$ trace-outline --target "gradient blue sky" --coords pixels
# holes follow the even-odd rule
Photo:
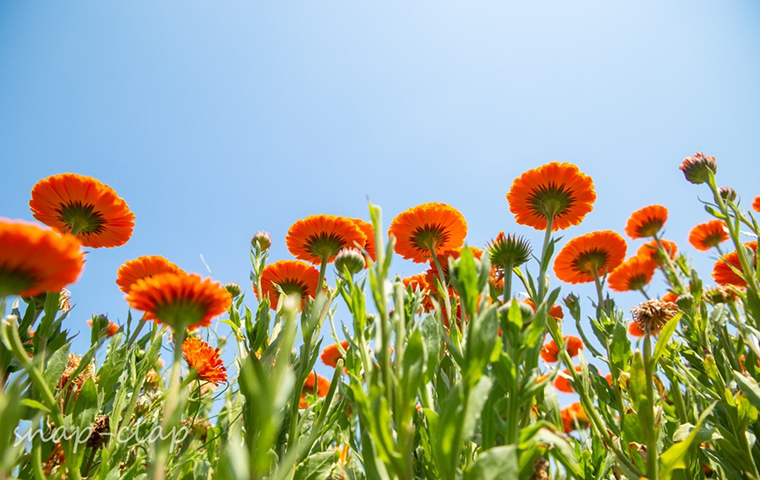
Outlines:
[[[366,197],[383,207],[386,226],[397,213],[421,202],[438,201],[452,204],[468,218],[470,244],[481,246],[500,230],[526,234],[538,249],[540,233],[516,225],[504,198],[514,178],[527,169],[554,160],[575,162],[594,179],[598,195],[596,207],[581,226],[565,231],[565,239],[598,229],[621,229],[630,211],[657,202],[671,209],[666,235],[688,252],[687,230],[707,218],[696,199],[707,191],[686,183],[677,167],[681,159],[699,150],[719,158],[721,183],[733,185],[747,201],[759,193],[760,111],[760,6],[751,1],[461,1],[264,2],[246,1],[66,1],[6,0],[0,3],[0,157],[2,161],[1,216],[29,219],[28,194],[37,179],[69,171],[94,176],[113,186],[137,214],[134,236],[126,246],[90,252],[83,277],[72,289],[76,306],[69,325],[88,333],[84,321],[95,311],[123,321],[127,307],[113,280],[121,262],[146,254],[163,254],[187,270],[203,273],[202,253],[219,281],[238,281],[250,296],[248,247],[251,234],[263,228],[273,236],[272,259],[290,258],[283,241],[287,228],[300,217],[320,213],[367,217]],[[393,269],[404,276],[420,271],[420,266],[398,259]],[[707,276],[712,260],[702,253],[696,262]],[[639,297],[623,297],[623,303],[633,304]],[[658,277],[653,290],[663,289]],[[584,286],[573,291],[591,294]]]

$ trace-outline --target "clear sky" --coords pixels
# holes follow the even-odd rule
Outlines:
[[[123,322],[128,308],[113,280],[121,262],[146,254],[162,254],[189,271],[205,273],[201,253],[220,282],[239,281],[250,297],[248,246],[253,232],[266,229],[273,236],[272,259],[290,258],[283,241],[291,222],[314,213],[367,217],[366,197],[383,207],[385,226],[398,213],[421,202],[441,201],[459,208],[469,223],[468,243],[480,247],[500,230],[526,234],[539,249],[540,233],[516,225],[504,198],[514,178],[525,170],[553,160],[574,162],[594,179],[598,195],[595,208],[582,225],[565,231],[565,239],[598,229],[621,230],[629,213],[657,202],[671,209],[666,236],[694,255],[686,240],[689,228],[707,218],[696,198],[707,191],[686,183],[677,167],[682,158],[700,150],[719,159],[721,183],[733,185],[746,201],[760,193],[760,28],[760,5],[750,1],[420,1],[199,1],[5,0],[0,3],[0,216],[32,220],[28,204],[33,183],[53,173],[72,172],[95,176],[116,189],[137,215],[134,236],[126,246],[90,252],[82,279],[71,288],[76,306],[69,321],[72,329],[88,332],[84,322],[95,311]],[[393,269],[404,276],[421,271],[420,267],[398,258]],[[712,260],[702,253],[697,263],[707,277]],[[622,296],[623,305],[633,305],[640,298]],[[662,291],[662,279],[656,278],[653,291]],[[572,289],[588,296],[591,289]],[[642,242],[631,242],[630,253]]]

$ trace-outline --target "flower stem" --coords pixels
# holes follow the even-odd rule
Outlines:
[[[444,304],[445,305],[446,317],[451,320],[451,304],[448,293],[448,286],[439,260],[434,248],[431,248],[430,251],[436,267],[443,290]]]
[[[182,356],[182,347],[185,337],[185,328],[173,329],[174,341],[174,353],[169,387],[165,394],[165,405],[163,413],[163,420],[161,425],[162,433],[161,437],[166,437],[157,439],[156,450],[156,459],[153,466],[153,480],[163,480],[166,475],[166,469],[173,436],[168,433],[177,425],[173,418],[178,405],[179,395],[181,362]]]
[[[545,282],[546,268],[548,265],[549,261],[546,257],[551,240],[551,236],[553,223],[553,216],[547,217],[547,222],[540,261],[540,271],[537,279],[538,285],[538,298],[533,300],[537,306],[543,300],[545,293]]]
[[[671,258],[670,252],[666,250],[661,240],[657,234],[654,234],[654,238],[658,246],[659,250],[663,255],[668,266],[671,271],[680,290],[679,294],[687,293],[688,290],[685,287],[683,283],[676,267]]]
[[[317,290],[317,294],[322,291],[323,286],[326,272],[327,258],[328,257],[323,257],[321,261],[319,277],[318,285]]]
[[[506,304],[511,298],[511,287],[513,272],[513,268],[512,263],[505,265],[503,291],[503,303]]]
[[[650,416],[653,422],[651,426],[652,430],[647,436],[647,459],[646,463],[648,480],[659,480],[658,455],[658,422],[655,416],[655,406],[653,380],[652,380],[654,367],[652,359],[651,335],[646,330],[644,340],[644,351],[643,356],[644,366],[644,370],[646,377],[646,391],[647,403],[645,408],[651,409]]]

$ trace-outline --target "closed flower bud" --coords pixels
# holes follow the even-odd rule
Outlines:
[[[519,307],[523,323],[524,324],[528,323],[532,321],[534,316],[534,311],[532,307],[528,304],[522,301],[515,299],[510,299],[507,303],[503,305],[498,309],[498,313],[500,317],[505,317],[509,312],[511,308],[513,302],[517,302]]]
[[[352,274],[356,274],[365,268],[366,264],[362,254],[357,249],[351,248],[344,248],[339,251],[335,259],[335,265],[339,273],[343,273],[347,269]]]
[[[676,300],[676,304],[680,310],[686,311],[690,311],[694,308],[695,302],[695,298],[690,294],[684,294],[679,296],[678,296]]]
[[[729,187],[720,187],[719,192],[722,199],[726,202],[732,202],[736,199],[737,195],[737,193],[733,188]]]
[[[492,265],[496,265],[503,268],[517,267],[527,262],[530,258],[532,251],[530,246],[526,239],[520,236],[512,235],[506,235],[501,231],[496,238],[488,244],[488,254]]]
[[[237,283],[232,282],[228,283],[227,283],[224,287],[230,294],[233,299],[238,297],[239,296],[240,296],[242,291],[240,285],[237,284]]]
[[[679,168],[684,174],[687,180],[692,183],[697,184],[705,183],[709,180],[710,176],[717,173],[717,165],[715,157],[708,157],[701,153],[696,153],[694,156],[685,158]]]
[[[252,247],[256,248],[257,246],[260,250],[264,251],[268,250],[272,244],[271,236],[267,232],[263,231],[258,231],[260,232],[256,232],[252,238],[251,243]]]

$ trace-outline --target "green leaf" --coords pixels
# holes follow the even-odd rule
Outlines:
[[[402,364],[402,374],[400,377],[402,397],[405,405],[410,407],[410,416],[414,407],[414,402],[417,390],[423,386],[422,382],[424,373],[425,361],[425,348],[420,330],[415,330],[409,339],[405,349]]]
[[[54,391],[64,372],[68,362],[70,344],[67,343],[53,353],[49,358],[43,375],[46,382],[51,391]]]
[[[664,452],[659,457],[660,480],[671,480],[673,477],[673,472],[687,467],[688,451],[692,444],[699,434],[704,423],[716,404],[714,403],[703,412],[694,428],[685,440],[674,444]]]
[[[83,429],[92,426],[98,407],[98,395],[97,388],[91,377],[83,385],[75,402],[73,415],[76,422],[77,426]]]
[[[98,381],[98,385],[103,392],[108,396],[111,392],[118,379],[124,371],[126,367],[128,358],[126,344],[109,351],[103,364],[97,373]]]
[[[509,446],[499,446],[486,451],[478,456],[464,475],[464,480],[493,480],[509,478],[517,478],[519,467],[516,448],[513,444]]]
[[[683,314],[680,312],[665,324],[659,335],[652,358],[653,370],[657,363],[664,353],[668,342],[678,326],[678,323]]]
[[[742,392],[752,404],[756,408],[760,410],[760,386],[756,380],[737,371],[734,371],[735,377],[737,384]]]
[[[41,403],[37,401],[32,399],[27,398],[20,401],[21,405],[48,413],[50,413],[50,409],[49,409]]]
[[[333,451],[329,452],[320,452],[306,458],[296,469],[293,480],[323,480],[329,477],[329,473],[335,461],[337,452]]]

